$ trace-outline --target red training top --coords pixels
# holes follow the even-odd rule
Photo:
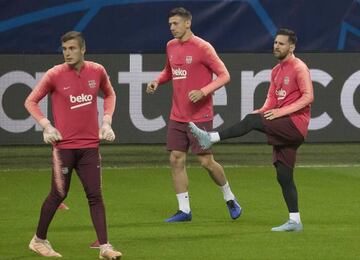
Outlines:
[[[173,39],[167,43],[167,61],[165,67],[157,79],[159,85],[167,82],[172,78],[173,87],[172,107],[170,117],[171,120],[182,122],[203,122],[213,120],[213,108],[212,93],[217,89],[229,82],[230,78],[229,74],[224,64],[218,56],[211,44],[196,36],[192,35],[187,41],[183,42],[177,39]],[[201,90],[205,95],[201,100],[195,103],[191,102],[187,95],[193,90]],[[217,75],[217,79],[213,80],[213,73]]]
[[[38,122],[45,117],[41,111],[38,102],[48,94],[51,95],[52,112],[54,121],[54,125],[59,131],[63,138],[60,142],[54,144],[55,147],[63,149],[96,148],[99,144],[99,131],[97,101],[97,96],[100,88],[104,95],[104,114],[112,116],[115,108],[115,102],[116,96],[108,77],[107,73],[102,65],[89,61],[85,61],[79,73],[66,63],[55,66],[46,72],[44,76],[25,101],[25,106],[29,112]]]
[[[281,62],[273,68],[271,75],[271,81],[266,100],[262,108],[256,111],[263,113],[271,109],[279,108],[278,109],[279,116],[289,115],[295,125],[304,137],[306,137],[310,118],[310,108],[314,98],[313,95],[313,87],[308,68],[304,62],[292,55],[290,58],[285,61]]]

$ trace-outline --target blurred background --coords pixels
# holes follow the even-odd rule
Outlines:
[[[360,142],[360,0],[347,0],[335,1],[319,0],[315,1],[305,0],[290,1],[286,0],[192,1],[165,1],[85,0],[81,1],[37,0],[0,0],[0,145],[27,144],[42,144],[42,130],[29,115],[22,105],[26,97],[48,69],[55,65],[63,62],[59,39],[66,31],[75,30],[85,33],[87,47],[86,59],[98,62],[105,66],[117,95],[117,106],[113,124],[117,137],[116,143],[135,144],[164,143],[171,102],[171,84],[164,85],[155,95],[147,95],[145,91],[146,83],[155,78],[165,65],[165,45],[172,37],[168,27],[167,13],[171,9],[181,5],[193,13],[192,31],[213,45],[230,71],[232,80],[226,87],[218,90],[214,95],[214,105],[215,111],[214,128],[222,129],[238,121],[255,108],[263,104],[268,88],[271,68],[278,62],[272,55],[272,42],[278,28],[285,27],[295,30],[299,38],[295,54],[306,62],[310,69],[314,85],[315,99],[312,109],[312,117],[307,143]],[[230,140],[229,142],[264,143],[264,135],[253,133],[243,138]],[[42,101],[42,109],[50,117],[51,112],[50,102],[47,98]],[[98,105],[102,106],[101,97]]]

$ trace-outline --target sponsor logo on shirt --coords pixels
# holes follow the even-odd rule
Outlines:
[[[186,64],[191,64],[192,62],[192,56],[186,56],[186,59],[185,57]]]
[[[92,101],[93,97],[90,93],[89,95],[82,94],[78,96],[76,96],[70,95],[69,98],[71,103],[76,104],[70,107],[71,109],[75,109],[88,105],[92,104]]]
[[[96,86],[96,81],[94,80],[89,80],[88,82],[88,86],[91,88],[95,88]]]
[[[184,79],[188,78],[187,77],[187,71],[185,69],[177,68],[176,69],[172,68],[172,72],[173,80]]]
[[[285,98],[287,93],[286,94],[286,90],[282,89],[277,89],[276,91],[276,95],[278,100],[281,100]]]

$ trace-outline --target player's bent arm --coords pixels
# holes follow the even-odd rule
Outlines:
[[[168,57],[167,60],[163,70],[161,72],[155,81],[159,85],[161,85],[171,80],[172,78],[172,72],[169,60],[168,61]]]
[[[152,94],[156,91],[159,86],[171,80],[172,76],[172,74],[170,64],[168,60],[167,61],[164,68],[156,79],[152,81],[147,84],[146,92],[150,94]]]
[[[253,113],[255,113],[255,111],[258,113],[264,113],[264,112],[274,108],[276,104],[276,98],[274,94],[275,92],[276,87],[275,84],[271,83],[267,94],[267,97],[263,105],[260,109],[255,110]]]
[[[224,65],[224,70],[219,74],[217,74],[217,78],[207,85],[205,87],[201,88],[201,90],[204,94],[206,96],[213,93],[215,91],[226,84],[230,81],[230,75]]]
[[[217,76],[217,78],[202,88],[201,89],[205,96],[212,93],[229,82],[230,82],[230,75],[226,67],[221,59],[220,59],[215,50],[210,44],[207,44],[203,46],[203,60],[205,61],[205,65],[209,67]]]
[[[36,87],[33,90],[27,98],[24,105],[27,110],[36,121],[40,124],[43,129],[43,138],[45,143],[53,143],[61,140],[62,137],[59,131],[51,125],[50,121],[47,119],[41,111],[39,106],[39,102],[50,92],[51,86],[48,74],[46,74]]]
[[[39,103],[50,91],[50,89],[46,83],[45,80],[41,80],[39,83],[32,91],[26,99],[24,105],[27,110],[34,119],[41,124],[40,121],[41,120],[46,117],[45,116],[40,109]],[[44,78],[46,77],[45,75]]]

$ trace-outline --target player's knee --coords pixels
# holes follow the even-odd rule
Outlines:
[[[261,130],[263,129],[263,125],[261,117],[261,115],[257,113],[253,114],[247,114],[242,121],[247,124],[249,128],[254,129]]]
[[[95,191],[89,192],[86,194],[87,196],[88,201],[89,205],[89,206],[96,205],[100,203],[103,203],[103,200],[101,191],[97,190]]]
[[[170,155],[170,156],[169,160],[172,167],[177,167],[186,165],[185,164],[185,156],[184,156],[181,154],[175,153],[173,151]]]
[[[50,194],[51,197],[58,202],[60,202],[60,203],[65,200],[66,196],[67,198],[67,193],[66,191],[62,191],[56,190],[57,191],[52,191]]]
[[[288,186],[293,184],[293,176],[290,172],[286,172],[278,171],[277,174],[277,179],[278,183],[282,186]]]
[[[204,168],[208,170],[211,170],[213,165],[215,162],[212,156],[211,157],[209,156],[199,156],[198,159],[200,163],[200,165]]]

